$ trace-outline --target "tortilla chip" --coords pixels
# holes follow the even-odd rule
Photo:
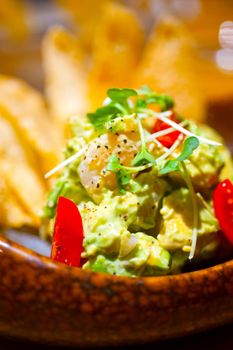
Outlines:
[[[9,122],[4,119],[0,119],[0,160],[1,158],[0,173],[1,173],[7,188],[17,200],[25,213],[31,217],[35,226],[39,226],[40,222],[39,216],[45,197],[45,188],[40,178],[30,166],[27,160],[27,157],[19,139],[18,140],[14,130]]]
[[[0,76],[0,112],[2,117],[3,117],[11,123],[21,140],[30,156],[32,163],[42,175],[44,174],[58,163],[60,154],[59,147],[61,150],[61,138],[53,122],[49,117],[43,97],[38,92],[22,81],[17,79],[3,76]]]
[[[6,185],[6,184],[3,180],[3,176],[0,172],[0,225],[3,227],[22,228],[20,227],[26,226],[31,227],[35,226],[35,223],[32,217],[27,213],[26,213],[20,205],[15,196]]]
[[[68,11],[71,19],[74,23],[76,25],[82,47],[89,51],[92,50],[92,43],[93,33],[95,32],[96,26],[99,20],[99,17],[102,12],[105,5],[115,0],[88,0],[84,1],[70,0],[56,0],[57,3]]]
[[[56,27],[49,30],[44,39],[42,49],[45,74],[46,88],[46,93],[48,98],[49,106],[56,122],[60,128],[64,128],[69,116],[74,115],[84,115],[88,109],[87,92],[86,79],[84,65],[84,56],[77,39],[66,30],[62,28]]]
[[[93,55],[91,59],[91,68],[89,74],[88,84],[89,88],[89,94],[93,108],[97,108],[102,102],[106,94],[106,89],[113,87],[127,87],[132,86],[132,79],[140,59],[144,41],[144,33],[135,12],[122,5],[113,3],[105,4],[103,11],[100,15],[99,21],[96,26],[93,38]]]
[[[168,17],[160,22],[158,26],[154,28],[146,46],[143,59],[136,75],[135,82],[135,86],[146,84],[150,86],[153,90],[171,95],[175,100],[177,112],[187,119],[192,119],[200,122],[204,120],[206,111],[204,99],[200,91],[200,84],[195,73],[195,50],[193,47],[193,41],[183,24],[172,17]]]

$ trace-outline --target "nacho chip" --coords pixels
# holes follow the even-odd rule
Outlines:
[[[59,148],[61,148],[61,139],[52,121],[49,117],[42,95],[38,92],[22,81],[17,79],[3,76],[0,76],[0,112],[2,117],[3,117],[11,123],[27,150],[32,162],[40,173],[42,175],[59,162]]]
[[[31,167],[28,162],[27,157],[19,139],[18,139],[14,130],[11,125],[7,120],[0,118],[0,156],[1,162],[0,171],[7,188],[17,200],[25,213],[31,217],[35,226],[38,227],[40,222],[39,216],[45,197],[45,188],[40,178]]]
[[[56,122],[60,128],[64,128],[69,116],[76,114],[81,116],[86,113],[88,109],[87,92],[86,79],[84,65],[84,56],[77,39],[66,30],[62,28],[56,27],[49,30],[44,39],[42,48],[45,73],[46,87],[46,92],[50,108]]]
[[[20,204],[17,200],[16,196],[11,192],[9,188],[7,188],[6,184],[3,179],[3,176],[0,171],[0,225],[1,227],[5,227],[20,228],[24,226],[33,227],[35,224],[33,219],[29,214],[24,211]]]
[[[204,99],[200,91],[200,86],[195,71],[195,50],[193,47],[193,41],[183,24],[173,17],[168,17],[160,22],[158,26],[154,28],[146,46],[143,59],[136,75],[135,82],[135,86],[146,84],[156,91],[165,93],[173,96],[176,102],[176,111],[185,117],[198,121],[203,121],[206,112]]]
[[[135,73],[141,54],[144,42],[144,33],[137,17],[134,11],[120,4],[110,3],[105,6],[96,27],[93,38],[93,55],[91,61],[91,67],[88,80],[89,94],[93,108],[99,106],[106,94],[106,90],[110,87],[123,87],[132,85],[132,77]]]
[[[115,0],[88,0],[84,1],[70,0],[55,0],[59,5],[63,7],[69,12],[71,19],[74,22],[81,41],[81,45],[88,51],[92,50],[92,43],[93,33],[95,32],[96,26],[99,21],[99,17],[102,12],[105,5]]]

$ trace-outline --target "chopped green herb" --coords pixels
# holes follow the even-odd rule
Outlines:
[[[183,149],[181,153],[177,158],[173,160],[169,160],[165,165],[160,171],[160,175],[164,175],[174,171],[179,171],[180,162],[185,160],[190,157],[190,156],[193,152],[199,145],[199,141],[196,137],[192,136],[188,138],[187,138],[184,143]]]

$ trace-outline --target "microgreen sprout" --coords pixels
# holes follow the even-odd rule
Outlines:
[[[181,153],[176,159],[169,160],[165,165],[160,171],[160,175],[165,175],[171,172],[175,171],[179,171],[180,163],[189,158],[193,152],[199,145],[199,141],[196,137],[192,136],[188,138],[187,138],[184,143],[182,152]]]
[[[140,172],[152,166],[152,164],[147,164],[142,166],[132,167],[123,166],[120,162],[119,158],[114,154],[112,154],[109,159],[107,165],[106,170],[110,171],[116,174],[117,180],[117,186],[120,191],[121,192],[125,192],[124,187],[129,184],[129,183],[131,179],[131,174]]]
[[[140,152],[136,155],[132,162],[132,165],[135,166],[144,165],[149,163],[154,164],[155,164],[155,160],[152,154],[148,151],[145,140],[144,133],[144,132],[140,118],[138,118],[138,125],[141,142],[141,148]]]
[[[199,139],[199,141],[203,142],[204,143],[216,146],[221,146],[222,144],[218,142],[211,140],[208,139],[198,135],[196,135],[191,132],[183,127],[179,124],[175,122],[168,118],[172,113],[173,112],[167,111],[169,112],[159,113],[155,112],[149,109],[143,109],[141,110],[142,114],[143,112],[149,115],[151,115],[162,121],[187,136],[194,136]]]

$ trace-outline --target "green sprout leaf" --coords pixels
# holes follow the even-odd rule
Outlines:
[[[111,155],[108,161],[108,163],[106,169],[106,170],[111,171],[115,173],[119,171],[122,167],[122,164],[121,166],[120,161],[118,157],[114,154],[112,155]]]
[[[114,154],[110,156],[106,169],[106,170],[111,171],[116,174],[117,180],[117,186],[121,193],[125,193],[125,186],[130,185],[128,184],[132,185],[132,176],[131,174],[140,172],[150,167],[150,165],[141,166],[135,167],[129,167],[121,165],[120,162],[119,158]]]
[[[181,153],[177,158],[173,160],[169,160],[165,165],[160,171],[160,175],[164,175],[170,173],[170,172],[179,171],[180,163],[190,157],[190,156],[193,152],[199,145],[199,141],[196,137],[192,136],[188,138],[187,138],[184,143],[183,149]]]
[[[106,105],[98,109],[93,113],[88,113],[87,116],[89,120],[96,130],[97,132],[101,133],[105,131],[105,124],[116,117],[119,112],[118,108],[114,106],[110,105]]]
[[[162,111],[165,111],[169,109],[173,108],[174,104],[174,100],[169,96],[167,95],[163,95],[157,94],[151,90],[148,86],[143,86],[137,91],[139,96],[144,96],[144,98],[141,97],[139,101],[140,102],[136,102],[136,107],[141,108],[145,108],[147,105],[152,104],[156,104],[160,105]],[[142,102],[142,101],[144,101],[144,106]]]
[[[164,167],[160,171],[160,175],[165,175],[171,172],[178,171],[179,171],[179,161],[175,160],[170,160],[168,161],[167,161]]]
[[[133,89],[126,88],[122,89],[116,88],[110,88],[112,89],[108,89],[107,94],[108,97],[113,101],[121,103],[126,101],[129,97],[135,96],[137,95],[137,91]]]
[[[93,113],[87,114],[87,117],[98,133],[103,133],[106,131],[105,124],[117,117],[119,115],[124,116],[124,115],[132,112],[127,100],[129,97],[138,95],[136,91],[132,89],[122,89],[112,88],[107,91],[107,95],[110,99],[110,102],[106,105],[98,109]]]
[[[193,136],[189,137],[185,140],[182,152],[178,158],[177,156],[177,159],[178,161],[182,161],[188,158],[199,145],[199,141],[197,137]]]
[[[143,146],[141,150],[135,157],[132,162],[133,167],[134,166],[138,166],[147,164],[152,163],[150,164],[155,164],[155,160],[152,154],[147,150],[145,146]]]
[[[125,193],[125,191],[124,187],[128,185],[131,179],[131,177],[130,172],[121,165],[120,162],[119,158],[114,154],[110,156],[106,169],[109,171],[111,171],[116,174],[117,180],[117,186],[121,194]]]
[[[138,119],[139,135],[140,133],[141,143],[141,148],[140,152],[136,155],[132,162],[133,167],[134,166],[138,166],[148,164],[155,164],[155,160],[152,154],[148,151],[145,141],[144,135],[144,131],[140,119]]]
[[[131,179],[131,175],[125,170],[123,169],[119,172],[118,177],[118,179],[121,185],[124,186],[128,185]]]

